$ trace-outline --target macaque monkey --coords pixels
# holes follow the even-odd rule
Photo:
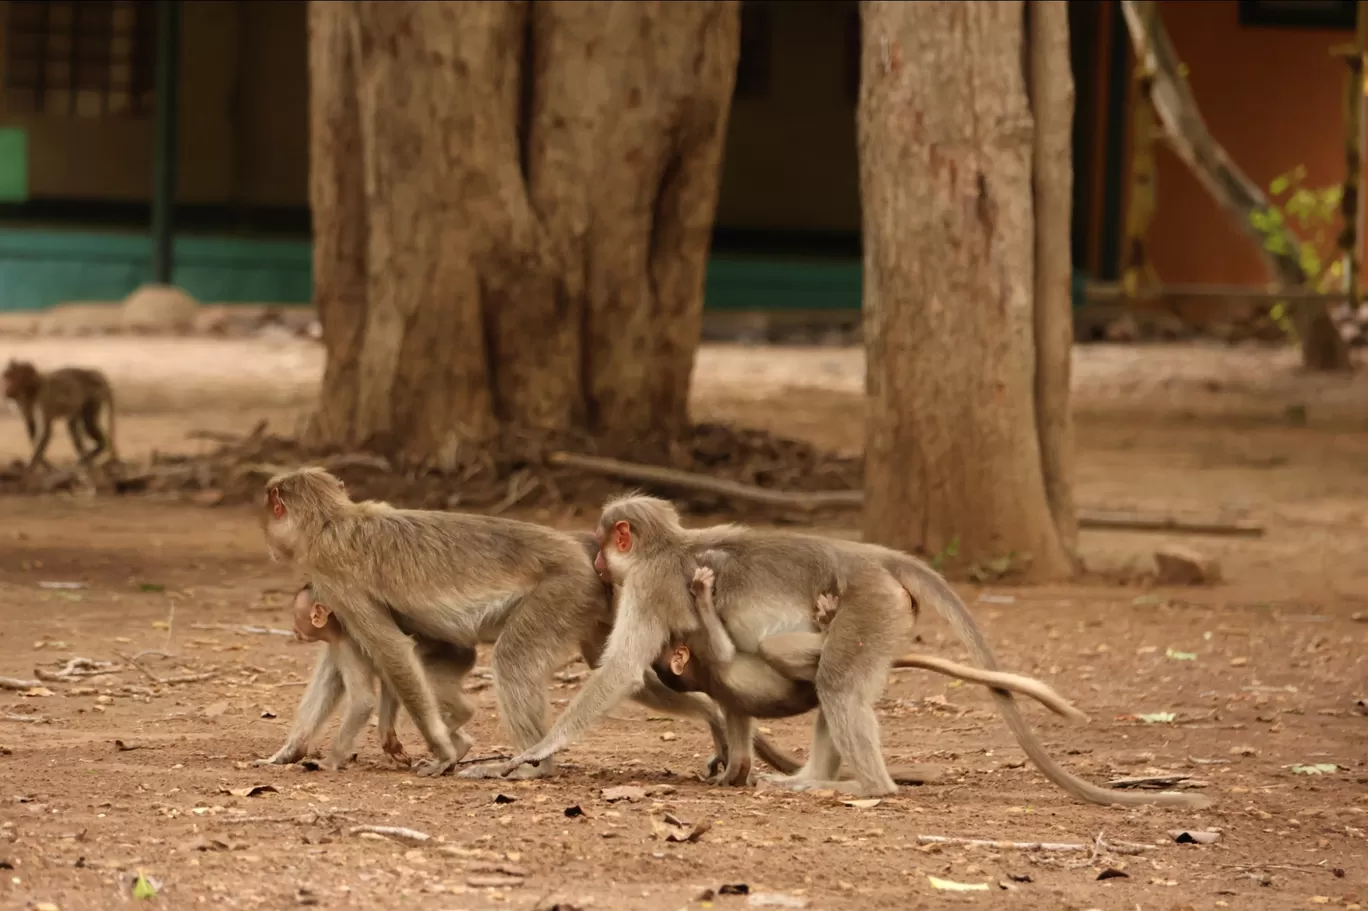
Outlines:
[[[292,562],[328,592],[329,606],[413,719],[434,757],[414,765],[421,776],[448,772],[460,758],[411,640],[405,633],[464,647],[493,642],[492,669],[500,716],[521,751],[540,741],[547,728],[547,691],[551,675],[576,646],[591,667],[614,648],[614,606],[590,556],[588,540],[541,526],[505,518],[436,511],[397,509],[378,501],[353,502],[336,476],[316,467],[281,473],[266,483],[261,522],[271,557]],[[724,754],[728,740],[716,707],[704,696],[672,692],[650,673],[647,662],[636,668],[622,693],[658,710],[707,721],[719,754]],[[756,737],[754,746],[775,768],[798,768],[797,761]],[[461,777],[494,777],[501,769],[477,766],[462,771]],[[541,777],[555,771],[551,764],[523,770],[518,777]]]
[[[257,761],[258,765],[290,764],[303,759],[315,734],[340,701],[344,700],[342,721],[323,767],[340,771],[352,757],[355,741],[376,707],[374,693],[375,667],[327,606],[316,597],[313,584],[305,584],[296,594],[291,604],[292,626],[296,639],[307,642],[323,642],[326,646],[305,692],[286,743],[268,759]],[[475,714],[462,689],[462,682],[475,663],[475,649],[419,639],[417,650],[446,722],[452,730],[459,761],[473,743],[460,729]],[[389,688],[381,681],[378,731],[384,753],[403,765],[411,764],[395,731],[398,704]]]
[[[822,592],[816,596],[813,617],[818,633],[783,633],[761,640],[758,655],[738,652],[713,603],[714,573],[710,551],[697,555],[700,563],[690,583],[700,628],[668,645],[653,667],[666,685],[680,692],[700,691],[709,695],[722,707],[725,719],[737,714],[751,718],[791,717],[818,707],[815,678],[826,633],[840,602],[835,591]],[[1039,680],[1015,674],[985,671],[936,657],[908,654],[893,660],[893,668],[924,668],[967,682],[1013,691],[1034,698],[1058,714],[1076,720],[1087,721],[1087,716]],[[744,754],[716,780],[725,784],[749,784],[750,770]],[[897,783],[928,781],[927,766],[889,771]],[[740,730],[747,722],[736,718],[727,722]]]
[[[46,373],[38,371],[32,363],[11,359],[2,374],[5,396],[16,402],[22,414],[33,451],[26,470],[31,472],[38,464],[47,465],[45,453],[50,441],[53,422],[65,418],[72,443],[82,466],[107,449],[112,458],[116,458],[114,446],[115,411],[112,389],[105,375],[100,370],[72,367],[59,369]],[[108,433],[101,430],[98,419],[102,406],[107,410]],[[82,428],[95,446],[87,452],[82,437]]]
[[[875,705],[886,686],[888,673],[915,621],[908,604],[931,605],[946,619],[982,669],[997,672],[996,659],[965,605],[939,573],[910,555],[876,545],[729,525],[685,530],[672,504],[654,497],[628,496],[607,502],[596,530],[601,546],[595,566],[621,585],[615,624],[602,663],[541,742],[502,766],[505,771],[546,759],[579,737],[620,699],[678,633],[688,633],[700,627],[688,590],[695,554],[712,548],[727,554],[727,587],[716,592],[717,608],[738,651],[758,654],[761,642],[777,634],[815,632],[813,604],[827,587],[831,562],[838,564],[846,585],[822,646],[813,681],[818,703],[811,750],[803,768],[793,775],[766,776],[771,782],[795,790],[830,788],[869,797],[897,792],[882,755]],[[1029,758],[1051,781],[1076,798],[1105,805],[1152,805],[1197,808],[1211,805],[1204,795],[1171,792],[1141,793],[1100,788],[1069,773],[1053,760],[1024,720],[1010,690],[990,688],[1001,714]],[[748,744],[729,723],[728,760],[735,765]],[[854,782],[836,779],[842,763],[849,763]]]

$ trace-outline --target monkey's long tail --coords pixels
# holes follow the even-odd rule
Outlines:
[[[1075,798],[1097,804],[1130,806],[1151,805],[1200,809],[1212,805],[1211,799],[1203,795],[1168,792],[1145,794],[1098,787],[1071,774],[1055,762],[1026,723],[1011,693],[994,687],[991,692],[1005,721],[1028,757],[1048,779]],[[899,553],[890,555],[885,565],[918,604],[930,602],[951,626],[977,662],[987,671],[998,671],[996,659],[968,609],[946,580],[932,569],[909,555]]]
[[[982,685],[993,690],[1006,690],[1034,699],[1057,714],[1075,721],[1089,722],[1088,715],[1067,701],[1047,684],[1034,678],[1013,673],[984,670],[944,659],[926,655],[908,654],[894,660],[893,668],[912,668],[928,670],[970,683]]]

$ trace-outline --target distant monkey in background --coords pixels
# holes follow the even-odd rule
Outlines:
[[[112,459],[117,457],[114,446],[115,408],[112,389],[105,375],[99,370],[75,367],[61,368],[47,373],[41,372],[30,362],[11,359],[2,374],[5,397],[16,402],[23,416],[33,451],[26,472],[41,464],[47,465],[45,453],[50,441],[53,422],[65,418],[73,446],[83,466],[107,449]],[[102,407],[107,410],[107,433],[100,428],[98,417]],[[95,446],[87,452],[82,437],[82,429]]]

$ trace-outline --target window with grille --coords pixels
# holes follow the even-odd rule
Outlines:
[[[7,5],[4,75],[7,111],[84,118],[147,116],[152,111],[154,89],[156,12],[153,0],[9,0]]]

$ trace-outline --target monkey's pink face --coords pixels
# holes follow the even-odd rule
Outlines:
[[[298,531],[278,489],[273,487],[266,492],[261,513],[261,524],[266,541],[269,554],[273,562],[286,562],[292,560],[298,549]]]
[[[611,584],[624,578],[632,562],[630,555],[633,543],[629,524],[625,521],[618,521],[610,528],[601,527],[595,531],[600,547],[594,563],[595,568],[602,580]]]

